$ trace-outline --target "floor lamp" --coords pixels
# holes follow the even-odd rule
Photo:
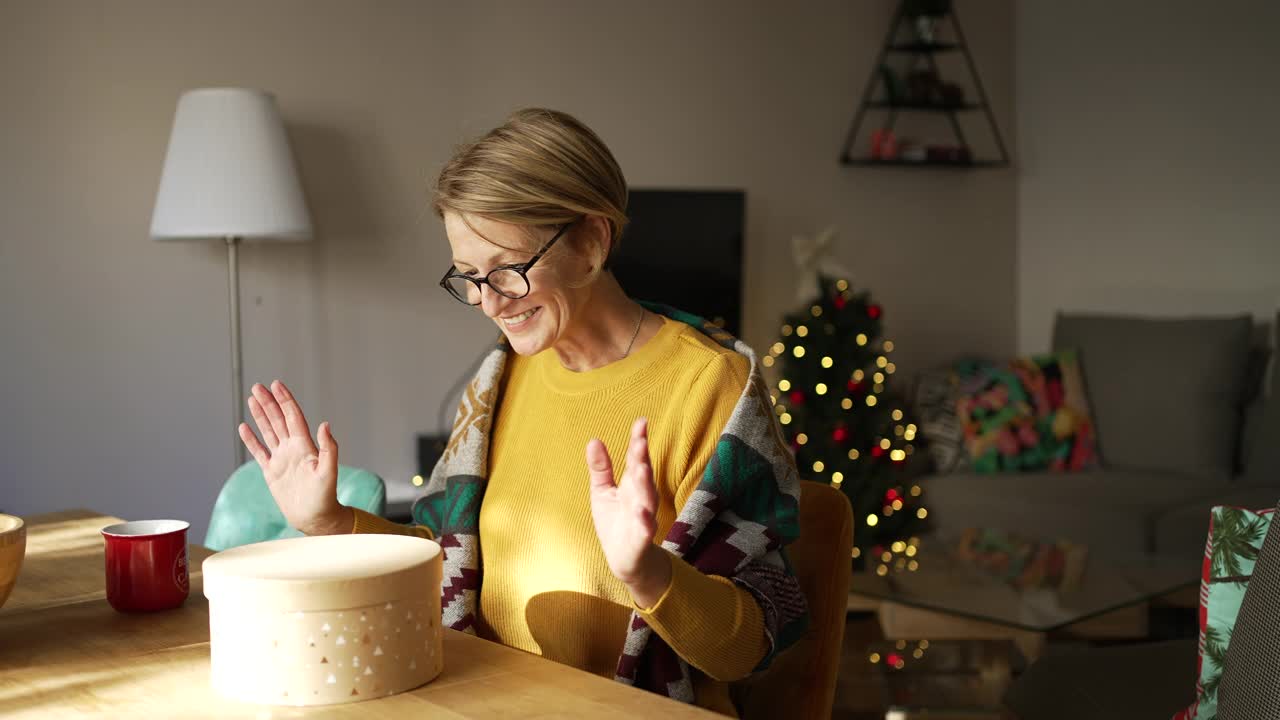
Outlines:
[[[273,95],[262,90],[239,88],[209,88],[186,91],[179,97],[153,214],[150,234],[154,240],[221,239],[227,246],[233,414],[236,428],[243,419],[245,398],[242,366],[237,249],[243,239],[304,241],[311,237],[312,227],[283,125]],[[233,429],[236,468],[244,462],[244,448]]]

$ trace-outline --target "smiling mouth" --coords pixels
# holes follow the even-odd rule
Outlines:
[[[515,316],[505,317],[501,318],[501,320],[506,326],[510,327],[519,325],[531,318],[542,306],[538,306]]]

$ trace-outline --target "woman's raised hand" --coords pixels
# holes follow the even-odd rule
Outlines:
[[[248,400],[249,409],[262,437],[261,442],[246,423],[241,423],[238,429],[242,441],[262,469],[267,485],[281,511],[290,525],[309,535],[349,533],[353,523],[350,510],[337,501],[338,447],[327,422],[321,423],[318,433],[318,446],[313,442],[307,422],[300,407],[286,386],[278,380],[269,388],[256,383]]]
[[[646,418],[639,418],[632,426],[623,476],[615,486],[612,462],[604,445],[599,439],[593,439],[586,445],[586,460],[589,472],[591,509],[595,528],[611,572],[628,587],[636,603],[643,607],[652,607],[666,590],[671,578],[670,558],[666,551],[654,544],[658,498],[649,453]]]

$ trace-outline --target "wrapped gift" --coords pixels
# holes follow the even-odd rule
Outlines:
[[[356,701],[410,690],[433,680],[443,668],[440,594],[443,553],[437,543],[416,537],[360,534],[295,538],[242,546],[216,554],[203,562],[204,593],[209,600],[212,685],[219,692],[236,700],[277,705],[321,705]]]

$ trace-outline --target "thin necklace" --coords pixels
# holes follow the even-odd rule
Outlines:
[[[645,316],[645,309],[641,305],[641,314],[635,330],[631,339],[622,358],[628,357],[640,330]]]

